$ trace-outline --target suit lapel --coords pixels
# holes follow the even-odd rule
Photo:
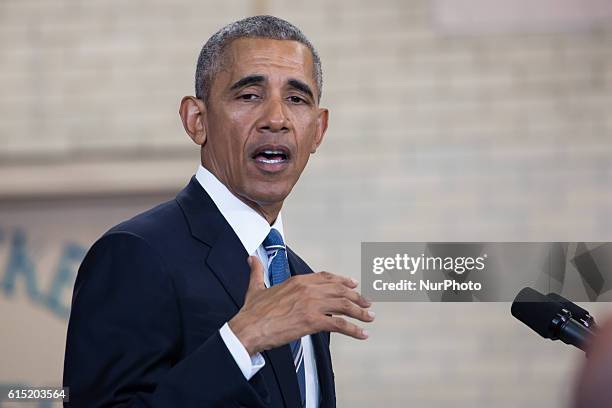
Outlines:
[[[210,251],[206,260],[207,264],[222,284],[232,299],[238,310],[244,305],[245,295],[248,287],[250,276],[250,269],[246,261],[248,255],[241,242],[232,229],[229,226],[219,237]]]
[[[300,393],[291,352],[289,345],[285,345],[283,346],[268,350],[263,352],[264,358],[271,363],[271,365],[279,385],[286,407],[295,407],[300,405]]]
[[[335,406],[335,390],[333,374],[331,363],[331,356],[329,351],[328,332],[320,332],[311,335],[311,338],[315,355],[319,385],[320,398],[319,399],[320,403],[319,407],[322,408]]]
[[[220,282],[232,300],[238,310],[243,304],[249,280],[249,269],[246,259],[248,255],[242,244],[212,200],[196,179],[193,176],[187,187],[177,195],[177,201],[185,214],[192,235],[210,247],[206,261],[207,265]]]

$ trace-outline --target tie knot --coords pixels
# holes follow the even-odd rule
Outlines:
[[[267,236],[263,242],[263,247],[267,250],[286,249],[281,235],[279,231],[273,228],[272,228]]]

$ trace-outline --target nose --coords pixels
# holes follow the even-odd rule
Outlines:
[[[262,113],[257,124],[258,131],[277,132],[285,132],[289,130],[288,125],[288,119],[285,111],[285,107],[282,100],[279,98],[274,97],[268,99],[263,107]]]

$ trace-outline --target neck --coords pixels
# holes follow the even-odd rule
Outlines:
[[[214,166],[210,166],[202,159],[202,166],[212,173],[220,182],[224,184],[229,191],[236,197],[259,214],[271,225],[275,222],[281,210],[283,202],[278,202],[267,204],[255,202],[235,192],[227,182],[215,171]]]
[[[247,200],[245,200],[240,197],[237,197],[242,201],[257,212],[263,217],[265,218],[269,225],[274,224],[282,207],[282,203],[274,208],[271,206],[263,206],[256,203],[251,203]]]

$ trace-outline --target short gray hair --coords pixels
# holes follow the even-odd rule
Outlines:
[[[198,58],[195,79],[195,89],[196,97],[207,102],[210,90],[214,77],[218,72],[222,64],[222,60],[225,49],[232,41],[241,38],[262,38],[280,40],[290,40],[299,42],[308,47],[312,54],[314,69],[314,79],[316,83],[318,93],[317,97],[319,101],[322,93],[322,71],[320,58],[314,47],[302,32],[292,24],[282,19],[267,15],[260,15],[243,19],[229,24],[222,28],[209,38],[202,48]]]

